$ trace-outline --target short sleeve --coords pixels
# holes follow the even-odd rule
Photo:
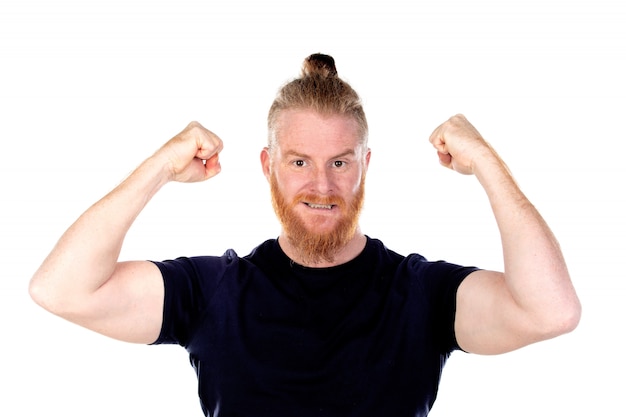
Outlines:
[[[480,268],[470,266],[463,266],[442,261],[429,262],[420,257],[412,262],[412,268],[419,270],[421,292],[426,295],[432,320],[432,334],[440,352],[447,353],[460,349],[456,339],[454,327],[456,311],[456,297],[459,286],[468,275]]]
[[[159,337],[153,344],[177,344],[185,346],[189,343],[198,322],[208,307],[229,266],[238,256],[232,251],[228,251],[221,257],[208,257],[210,256],[188,258],[184,257],[160,262],[153,262],[160,270],[163,278],[165,291],[162,328]]]

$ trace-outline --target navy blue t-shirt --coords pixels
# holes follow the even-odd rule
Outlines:
[[[344,264],[328,268],[307,268],[292,262],[280,248],[277,240],[268,240],[242,259],[231,249],[220,257],[196,257],[157,262],[165,281],[165,299],[162,331],[156,343],[179,344],[186,348],[198,377],[201,406],[206,416],[243,417],[426,416],[435,399],[442,369],[451,352],[458,348],[454,335],[455,293],[462,280],[475,269],[442,262],[429,262],[419,255],[402,256],[388,249],[379,240],[368,238],[365,249],[358,257]]]

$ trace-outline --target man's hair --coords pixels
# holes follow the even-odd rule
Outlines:
[[[268,118],[268,144],[270,148],[275,144],[277,131],[277,121],[281,111],[293,109],[313,110],[322,115],[330,116],[338,115],[351,117],[358,123],[362,146],[367,147],[368,127],[366,118],[361,101],[357,93],[349,84],[338,77],[334,59],[330,56],[318,53],[311,55],[305,59],[302,68],[301,76],[284,85],[279,91],[269,111]]]

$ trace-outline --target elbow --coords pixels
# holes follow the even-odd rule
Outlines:
[[[30,281],[28,288],[28,292],[32,300],[38,305],[49,311],[51,310],[50,305],[50,292],[43,283],[44,279],[36,274]]]
[[[580,302],[578,298],[574,295],[574,299],[571,303],[571,305],[568,310],[569,312],[564,318],[562,328],[564,333],[568,333],[576,329],[581,319],[582,313],[582,307]]]
[[[61,315],[62,306],[67,305],[55,290],[55,286],[51,284],[49,279],[44,275],[38,272],[33,277],[29,282],[28,291],[31,298],[35,303],[49,312],[57,315]]]
[[[580,321],[582,313],[582,307],[578,298],[574,295],[571,300],[559,304],[557,308],[552,310],[551,314],[545,319],[543,328],[544,338],[546,339],[555,337],[569,333],[576,329]]]

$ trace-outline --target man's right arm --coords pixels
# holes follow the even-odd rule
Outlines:
[[[163,185],[170,181],[189,182],[203,181],[218,174],[220,170],[218,155],[222,148],[222,141],[215,135],[194,121],[145,161],[123,182],[79,217],[63,235],[31,279],[29,290],[33,300],[47,310],[77,324],[116,339],[138,343],[152,343],[158,337],[162,323],[164,289],[161,274],[155,265],[148,261],[125,262],[118,261],[124,239],[133,222],[149,201]]]

